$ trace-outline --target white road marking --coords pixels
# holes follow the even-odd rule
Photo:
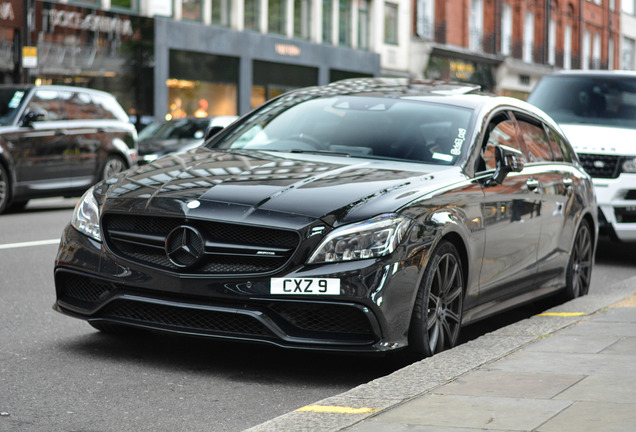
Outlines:
[[[16,243],[0,244],[0,250],[6,249],[10,249],[27,247],[47,245],[59,244],[60,239],[49,239],[51,240],[46,240],[26,242]]]

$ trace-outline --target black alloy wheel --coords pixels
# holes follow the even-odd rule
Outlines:
[[[587,222],[583,221],[580,226],[575,238],[570,255],[566,277],[566,286],[564,292],[565,300],[570,300],[587,294],[590,286],[593,261],[593,239],[591,230]]]
[[[462,263],[458,253],[454,245],[446,241],[442,241],[433,253],[428,264],[419,288],[414,308],[409,335],[409,342],[411,351],[422,357],[428,357],[457,345],[459,339],[463,309],[464,281]]]

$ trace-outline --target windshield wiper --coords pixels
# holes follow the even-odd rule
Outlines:
[[[289,152],[294,153],[305,153],[309,154],[330,155],[347,157],[351,157],[351,154],[342,152],[325,151],[317,150],[311,150],[291,149],[293,150],[289,150]]]

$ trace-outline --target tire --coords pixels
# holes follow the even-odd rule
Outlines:
[[[0,214],[4,213],[9,207],[10,199],[10,186],[8,173],[5,169],[1,162],[0,165]]]
[[[572,246],[566,276],[566,286],[563,292],[564,300],[568,301],[587,294],[588,293],[591,280],[591,275],[593,264],[593,239],[591,230],[588,222],[583,221],[578,230]]]
[[[409,338],[410,350],[420,357],[428,357],[457,345],[460,333],[463,310],[464,283],[462,262],[454,245],[446,241],[442,241],[434,251],[428,264],[418,290],[410,325]]]
[[[115,156],[109,156],[106,160],[102,169],[101,181],[102,180],[109,178],[127,169],[127,166],[125,162],[121,157]]]

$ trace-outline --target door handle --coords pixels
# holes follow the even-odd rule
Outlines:
[[[526,184],[529,190],[535,192],[535,193],[539,193],[540,192],[539,188],[540,184],[540,182],[536,179],[531,178],[526,181]]]

